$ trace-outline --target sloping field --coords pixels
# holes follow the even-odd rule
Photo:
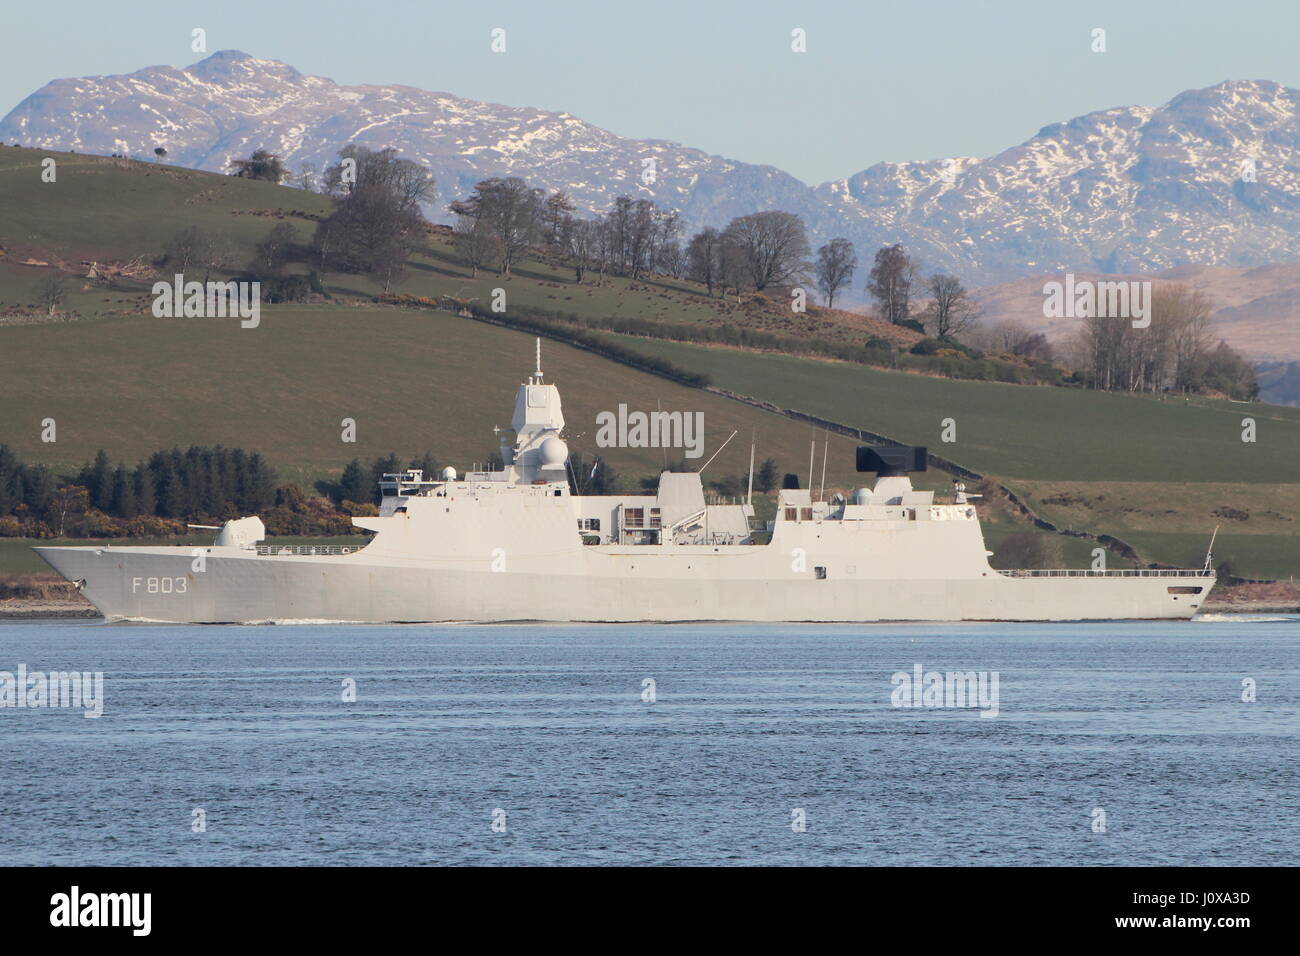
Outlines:
[[[1046,480],[1265,483],[1291,483],[1300,480],[1300,409],[1199,399],[1157,399],[1075,389],[1021,386],[955,380],[882,370],[851,364],[699,346],[624,336],[610,336],[623,344],[713,377],[715,385],[849,425],[930,447],[934,452],[980,472],[1010,478]],[[1242,442],[1243,418],[1256,420],[1256,442]],[[956,442],[942,442],[945,418],[954,420]]]
[[[239,249],[231,268],[240,269],[248,262],[254,247],[282,219],[298,227],[298,242],[308,244],[316,224],[312,217],[328,214],[332,207],[329,198],[287,187],[171,166],[68,153],[0,147],[0,245],[9,251],[0,264],[30,258],[76,269],[82,261],[123,262],[142,255],[148,262],[161,255],[174,233],[193,225]],[[607,275],[598,286],[594,272],[582,286],[575,283],[573,270],[554,259],[531,258],[519,263],[509,279],[484,269],[476,276],[458,259],[444,230],[428,236],[408,262],[408,277],[394,291],[421,296],[447,295],[486,302],[495,288],[505,288],[511,303],[596,317],[613,316],[715,326],[729,323],[780,334],[819,337],[860,345],[875,334],[910,343],[919,336],[855,313],[811,307],[807,313],[795,316],[785,304],[760,297],[709,298],[703,284],[658,276],[633,279]],[[0,306],[28,302],[42,269],[25,266],[17,275],[0,274]],[[381,285],[364,276],[327,273],[323,281],[334,295],[371,297],[381,291]],[[68,309],[84,312],[139,306],[111,292],[72,296]],[[54,183],[41,182],[41,161],[53,157],[57,176]],[[125,283],[121,291],[147,290],[147,283]],[[289,271],[307,271],[300,262]]]
[[[427,450],[463,470],[496,449],[492,426],[509,426],[516,388],[533,369],[535,340],[527,335],[439,312],[285,307],[264,310],[259,328],[241,329],[238,319],[123,318],[0,328],[0,438],[30,460],[76,464],[105,447],[113,458],[132,461],[163,446],[217,443],[262,451],[273,462],[335,471],[354,456],[368,457],[393,451],[409,456]],[[662,468],[665,453],[658,449],[599,449],[596,444],[596,413],[626,403],[630,409],[699,412],[704,414],[705,461],[735,428],[741,431],[706,472],[706,478],[748,470],[750,432],[757,431],[759,461],[768,456],[806,482],[811,428],[706,392],[677,385],[574,348],[544,341],[542,359],[547,381],[560,386],[571,449],[585,455],[602,454],[620,472],[649,475]],[[832,435],[827,484],[855,484],[852,442]],[[52,445],[40,442],[40,422],[55,418],[58,441]],[[343,418],[356,419],[356,444],[341,442]]]

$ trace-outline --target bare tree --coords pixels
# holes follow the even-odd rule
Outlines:
[[[38,300],[43,307],[47,309],[48,315],[53,316],[66,299],[67,291],[67,283],[65,277],[57,271],[52,271],[38,284],[37,293]]]
[[[661,242],[656,253],[655,268],[661,273],[676,278],[681,278],[684,274],[686,267],[686,254],[676,239],[669,239]]]
[[[1078,334],[1077,346],[1084,365],[1092,374],[1095,387],[1107,390],[1154,391],[1171,388],[1187,391],[1204,389],[1205,356],[1212,340],[1208,327],[1213,305],[1207,297],[1182,285],[1163,284],[1154,290],[1150,304],[1150,321],[1145,327],[1135,328],[1128,316],[1094,316],[1083,319]]]
[[[391,147],[376,151],[354,144],[349,144],[338,151],[339,162],[326,168],[323,181],[323,191],[336,198],[344,199],[355,191],[369,187],[379,187],[391,193],[401,214],[405,216],[422,216],[419,206],[432,200],[436,192],[436,183],[430,171],[420,163],[398,157],[397,150]]]
[[[304,163],[300,165],[300,171],[292,180],[294,185],[307,192],[315,192],[317,189],[317,174],[314,168],[308,163]]]
[[[943,340],[952,339],[974,327],[980,312],[978,307],[969,297],[967,291],[956,277],[937,273],[927,280],[926,289],[931,299],[924,314],[924,319],[931,327],[934,337]]]
[[[598,235],[601,229],[600,223],[590,220],[571,220],[565,232],[566,240],[566,251],[575,273],[575,282],[581,284],[585,275],[597,258],[600,240]]]
[[[627,196],[618,196],[604,218],[607,229],[608,265],[611,271],[624,274],[629,272],[628,264],[635,205],[635,201]]]
[[[1162,286],[1154,293],[1152,304],[1153,321],[1157,315],[1166,315],[1173,326],[1169,339],[1172,350],[1172,387],[1182,391],[1192,390],[1197,384],[1197,373],[1200,360],[1208,353],[1213,339],[1209,331],[1213,303],[1205,294],[1182,285]]]
[[[453,232],[453,244],[464,261],[471,267],[472,277],[476,278],[480,268],[484,268],[488,263],[499,260],[501,252],[500,243],[495,234],[482,220],[467,216],[458,216]]]
[[[396,274],[391,267],[393,258],[400,252],[403,258],[409,254],[416,238],[426,224],[420,210],[418,197],[421,191],[414,180],[409,191],[396,182],[371,180],[367,185],[357,186],[345,195],[332,215],[318,224],[312,243],[321,257],[322,267],[328,264],[335,268],[375,275],[390,285]]]
[[[1016,320],[1003,320],[994,325],[991,331],[994,348],[1014,354],[1019,354],[1023,345],[1033,334],[1031,330],[1021,322]]]
[[[407,277],[406,260],[411,250],[401,235],[394,233],[384,237],[370,250],[368,274],[377,281],[382,282],[385,295],[390,292],[392,285],[402,282]]]
[[[530,188],[522,178],[504,178],[492,178],[478,182],[471,197],[451,203],[450,209],[455,215],[479,219],[491,229],[501,244],[499,275],[509,276],[513,265],[537,236],[542,200],[542,190]]]
[[[833,302],[840,289],[849,283],[857,266],[857,259],[853,243],[846,239],[837,238],[818,248],[815,268],[815,272],[819,288],[826,300],[828,308],[833,308]]]
[[[190,226],[174,234],[170,241],[164,256],[164,263],[182,274],[193,264],[197,263],[202,248],[211,238],[197,226]]]
[[[257,245],[254,261],[254,272],[272,276],[280,273],[288,258],[293,245],[297,238],[297,230],[291,223],[281,222],[272,228],[266,239]]]
[[[558,248],[562,246],[562,235],[566,222],[576,208],[570,197],[563,190],[557,190],[546,199],[540,210],[540,216],[544,237],[549,245]]]
[[[57,537],[64,537],[68,515],[82,516],[90,507],[88,490],[84,487],[79,485],[66,485],[54,491],[50,498],[49,511],[58,516],[58,524]]]
[[[773,286],[795,283],[803,280],[807,274],[809,247],[803,222],[794,214],[778,211],[765,211],[733,219],[724,232],[725,241],[739,252],[750,282],[758,291]]]
[[[204,268],[204,283],[208,282],[212,273],[233,268],[241,251],[229,238],[223,235],[202,232],[194,258],[194,264]]]
[[[883,247],[877,252],[866,290],[877,302],[882,320],[898,325],[909,318],[911,289],[917,269],[916,264],[905,252],[901,243],[893,246]]]
[[[614,258],[616,245],[614,231],[608,220],[603,219],[596,222],[593,230],[595,263],[598,271],[597,286],[603,286],[605,275],[611,268],[611,264]]]
[[[687,269],[686,273],[689,278],[705,284],[709,297],[713,296],[715,287],[720,286],[722,270],[722,244],[721,233],[713,227],[706,227],[691,238],[686,249]]]

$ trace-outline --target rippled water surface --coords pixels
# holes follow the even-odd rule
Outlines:
[[[1073,625],[256,627],[116,626],[78,622],[0,623],[0,669],[103,671],[106,701],[101,719],[70,709],[0,707],[0,864],[1104,864],[1300,864],[1300,619]],[[979,708],[895,708],[893,674],[922,672],[997,672],[997,716],[981,718]],[[195,808],[202,808],[207,832],[192,832]],[[346,679],[355,680],[356,702],[342,701]],[[1243,680],[1253,681],[1256,701],[1243,701]],[[504,811],[504,833],[492,830],[496,810]]]

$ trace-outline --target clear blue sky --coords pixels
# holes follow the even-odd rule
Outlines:
[[[191,28],[206,28],[209,50],[238,49],[344,83],[400,83],[495,102],[567,111],[622,135],[673,140],[746,162],[774,164],[811,184],[848,176],[878,161],[988,155],[1024,140],[1049,123],[1116,105],[1158,105],[1182,90],[1234,79],[1269,79],[1300,88],[1300,0],[1141,0],[1086,2],[923,2],[715,0],[523,0],[519,2],[403,0],[334,2],[210,0],[63,0],[56,4],[4,0],[0,21],[0,116],[51,78],[128,72],[162,62],[182,67],[202,57],[190,51]],[[495,56],[488,49],[493,27],[507,30],[507,53]],[[807,31],[807,53],[790,52],[790,31],[797,26]],[[1089,51],[1094,27],[1107,29],[1107,53]]]

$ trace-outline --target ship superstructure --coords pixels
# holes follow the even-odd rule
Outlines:
[[[779,491],[774,519],[758,524],[751,503],[708,503],[699,473],[663,471],[654,495],[573,495],[559,390],[546,380],[538,367],[518,388],[510,433],[501,438],[502,468],[458,474],[452,467],[433,477],[414,470],[384,476],[379,515],[352,519],[374,537],[361,548],[267,547],[260,518],[228,521],[211,547],[45,547],[35,549],[110,619],[187,622],[712,621],[1055,620],[1189,618],[1215,584],[1213,571],[997,571],[990,566],[975,506],[959,484],[949,502],[913,487],[909,473],[926,467],[923,448],[859,448],[859,470],[876,473],[876,483],[830,501],[816,500],[807,488]]]

